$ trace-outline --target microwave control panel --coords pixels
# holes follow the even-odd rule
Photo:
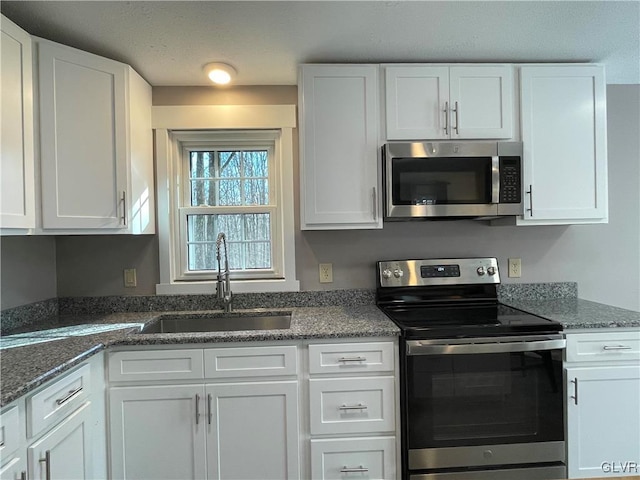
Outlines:
[[[521,203],[522,188],[521,187],[521,166],[520,157],[512,156],[507,156],[503,157],[500,157],[500,163],[499,167],[500,175],[500,186],[499,203]]]

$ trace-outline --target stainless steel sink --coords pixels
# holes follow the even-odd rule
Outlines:
[[[213,332],[251,330],[261,330],[290,329],[291,313],[273,315],[265,314],[233,314],[186,315],[163,315],[157,320],[143,327],[140,333],[144,334],[163,333]]]

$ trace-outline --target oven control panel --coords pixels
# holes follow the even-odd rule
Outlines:
[[[498,265],[495,257],[483,258],[439,259],[381,261],[377,263],[379,287],[402,287],[440,285],[489,284],[500,284]]]

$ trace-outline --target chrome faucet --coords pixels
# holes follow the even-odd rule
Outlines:
[[[232,294],[230,280],[230,272],[228,258],[228,249],[226,240],[226,236],[224,232],[220,232],[217,237],[216,242],[216,254],[218,271],[217,276],[216,294],[218,300],[222,300],[225,312],[230,312],[232,309]],[[223,243],[224,245],[224,258],[225,262],[224,267],[224,273],[222,273],[220,248]]]

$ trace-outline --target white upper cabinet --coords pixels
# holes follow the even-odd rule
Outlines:
[[[555,65],[551,66],[523,66],[520,73],[521,85],[521,119],[523,150],[523,183],[525,190],[525,216],[517,223],[522,225],[549,224],[606,223],[608,218],[607,191],[606,100],[606,88],[603,67],[592,65]]]
[[[385,65],[386,140],[474,139],[509,139],[513,137],[513,65],[486,66],[406,65]]]
[[[300,69],[299,84],[301,207],[301,226],[302,230],[361,229],[382,228],[379,171],[379,138],[378,134],[379,114],[378,65],[303,65]]]
[[[35,197],[33,107],[32,70],[32,48],[30,35],[2,15],[1,20],[1,69],[2,73],[0,102],[1,107],[1,136],[0,149],[1,153],[0,176],[0,229],[31,229],[35,227]]]
[[[38,39],[39,90],[40,108],[40,144],[42,207],[42,228],[47,233],[151,233],[155,232],[151,115],[151,87],[132,69],[127,65],[59,44]]]

